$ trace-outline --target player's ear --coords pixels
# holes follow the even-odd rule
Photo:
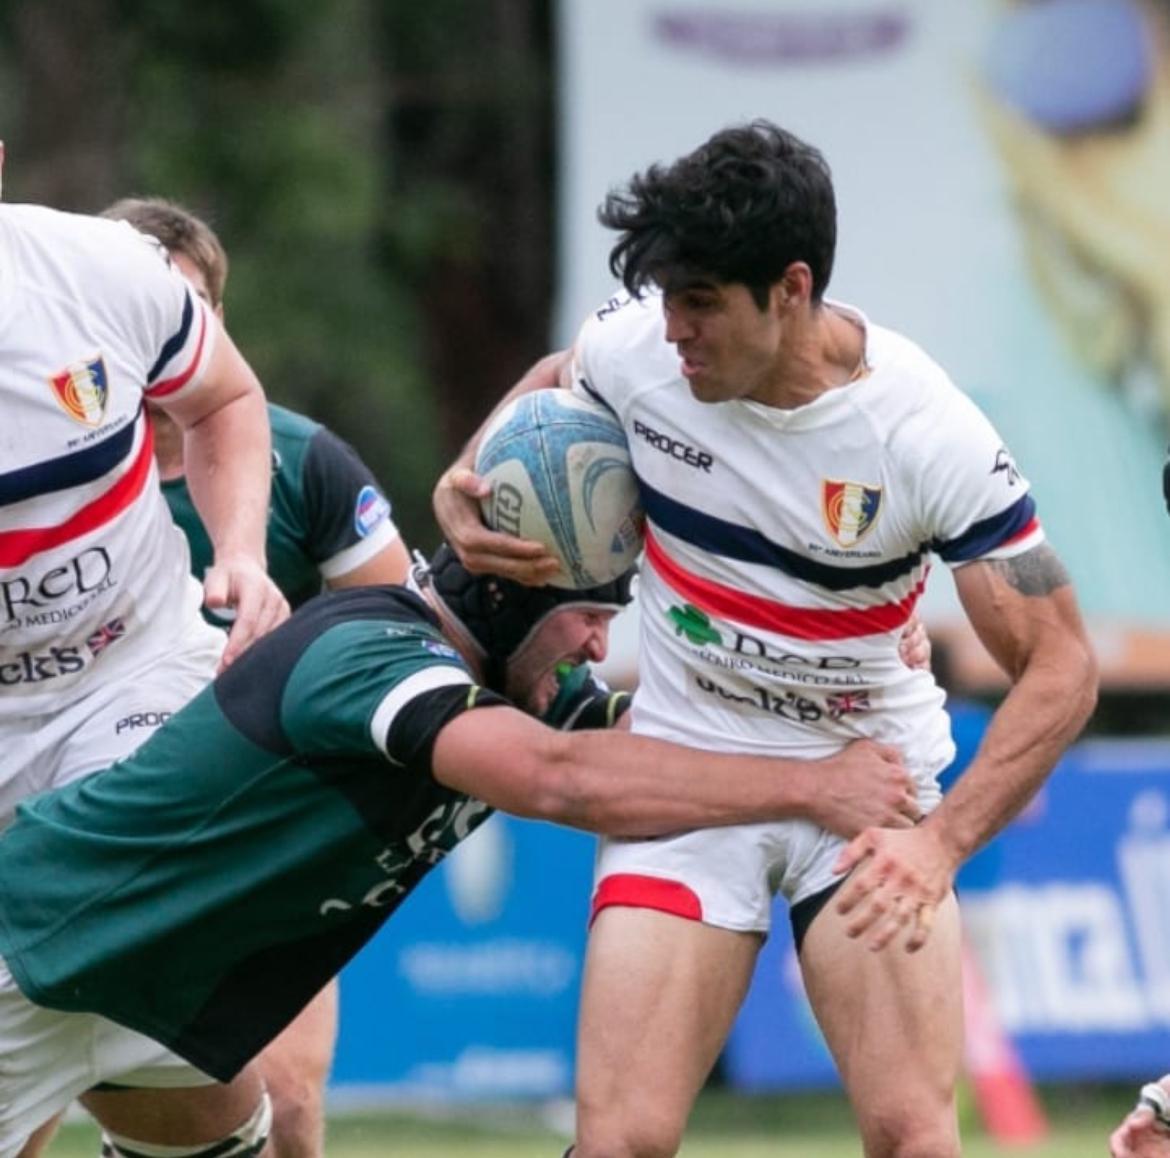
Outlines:
[[[794,261],[787,266],[781,277],[773,286],[773,291],[779,304],[786,306],[810,300],[812,292],[812,272],[808,264],[802,261]]]

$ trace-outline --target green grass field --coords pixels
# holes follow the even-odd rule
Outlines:
[[[334,1115],[329,1125],[328,1158],[559,1158],[568,1142],[535,1111],[490,1108],[477,1113],[466,1110],[440,1117],[396,1112]],[[846,1106],[833,1094],[748,1098],[710,1091],[701,1098],[681,1153],[687,1158],[858,1158],[860,1151]],[[1024,1149],[999,1147],[986,1137],[968,1110],[964,1110],[964,1158],[1100,1158],[1107,1153],[1107,1136],[1133,1100],[1136,1091],[1130,1088],[1086,1089],[1061,1087],[1041,1091],[1053,1129],[1046,1143]],[[70,1122],[63,1127],[49,1150],[51,1158],[97,1158],[97,1133],[88,1123]]]

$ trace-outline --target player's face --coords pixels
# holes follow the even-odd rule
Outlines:
[[[611,609],[567,607],[550,615],[542,624],[530,641],[509,659],[506,677],[506,694],[518,706],[533,715],[542,716],[555,698],[559,686],[556,670],[561,663],[577,664],[601,662],[607,655],[609,626],[616,613]]]
[[[681,371],[697,401],[714,403],[744,397],[767,402],[767,388],[780,356],[783,333],[782,322],[771,309],[760,310],[746,285],[700,280],[663,293],[667,340],[674,344],[681,360]]]

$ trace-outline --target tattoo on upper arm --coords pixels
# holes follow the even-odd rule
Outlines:
[[[1028,596],[1044,596],[1050,594],[1059,587],[1067,586],[1070,581],[1067,571],[1052,548],[1046,544],[1042,544],[1013,558],[988,561],[991,567],[1008,581],[1010,585],[1022,594]]]

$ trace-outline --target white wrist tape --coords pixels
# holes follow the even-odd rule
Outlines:
[[[1141,1088],[1137,1105],[1150,1108],[1153,1112],[1155,1120],[1158,1126],[1165,1130],[1170,1131],[1170,1096],[1160,1083],[1152,1082],[1145,1085]]]

